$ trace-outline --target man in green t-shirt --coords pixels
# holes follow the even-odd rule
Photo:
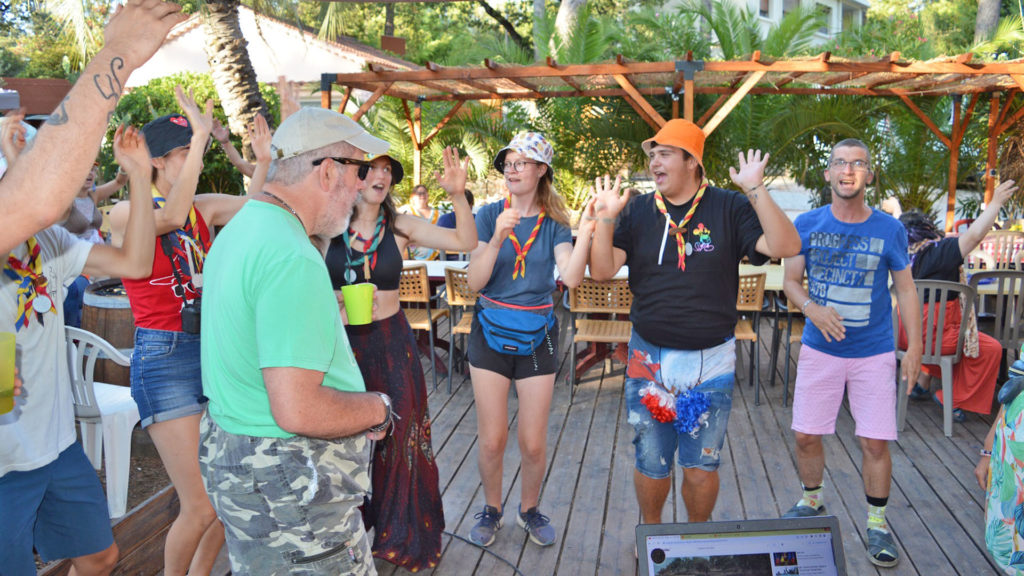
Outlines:
[[[310,241],[311,236],[335,237],[347,228],[353,204],[367,173],[365,154],[383,154],[389,147],[349,118],[329,110],[305,107],[282,123],[272,139],[273,160],[265,184],[220,233],[205,263],[201,357],[204,391],[209,398],[208,411],[202,421],[199,459],[209,495],[223,526],[234,573],[374,574],[373,560],[358,508],[368,487],[368,441],[383,437],[391,420],[390,400],[386,395],[366,392],[345,332],[323,258]]]

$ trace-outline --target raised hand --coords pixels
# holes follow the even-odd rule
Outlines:
[[[126,4],[118,6],[104,30],[105,41],[103,51],[109,51],[112,57],[120,57],[129,72],[137,68],[147,61],[162,44],[170,29],[187,18],[178,4],[161,0],[127,0]],[[128,74],[124,73],[122,78],[127,79]]]
[[[256,114],[255,118],[248,128],[249,135],[252,148],[257,163],[262,163],[269,164],[272,158],[271,153],[271,144],[272,134],[266,120],[262,114]]]
[[[590,197],[581,212],[578,229],[578,238],[588,237],[592,235],[596,229],[597,219],[595,215],[595,208],[597,204],[597,199],[592,190]]]
[[[189,90],[187,95],[181,85],[176,85],[175,90],[175,97],[179,105],[188,119],[192,128],[194,135],[198,134],[204,139],[208,137],[212,132],[214,127],[213,110],[213,104],[212,100],[208,99],[205,104],[205,111],[200,110],[199,105],[196,103],[192,89]]]
[[[280,75],[278,79],[276,87],[280,100],[280,121],[282,122],[292,114],[298,111],[300,107],[298,100],[298,87],[296,83],[289,82],[286,76]]]
[[[616,176],[613,183],[608,174],[603,177],[595,177],[595,184],[591,191],[591,197],[595,200],[592,217],[615,219],[629,201],[629,195],[620,189],[621,185],[621,176]]]
[[[1002,206],[1007,201],[1016,193],[1018,189],[1014,180],[1004,180],[993,190],[992,202]]]
[[[24,118],[24,107],[20,109],[8,112],[0,121],[0,151],[7,161],[8,169],[16,161],[26,144],[26,130],[25,126],[22,122]]]
[[[435,171],[434,175],[439,184],[447,193],[451,202],[467,202],[464,194],[470,158],[461,159],[457,149],[450,146],[443,149],[443,172],[439,173]]]
[[[144,138],[139,130],[132,126],[120,125],[114,133],[113,149],[115,160],[127,174],[150,174],[150,155]]]
[[[741,151],[738,156],[739,160],[739,169],[732,167],[729,168],[730,177],[735,184],[740,187],[743,193],[748,194],[752,192],[763,185],[764,173],[770,154],[766,153],[762,156],[761,150],[748,150],[745,157]]]
[[[218,120],[214,118],[211,134],[219,143],[224,143],[230,139],[230,131]]]

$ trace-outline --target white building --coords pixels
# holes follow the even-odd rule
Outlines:
[[[749,10],[758,15],[764,32],[781,21],[784,16],[801,5],[816,8],[824,15],[828,25],[818,30],[821,41],[833,36],[843,31],[862,25],[865,19],[866,12],[870,6],[869,0],[731,0],[736,3],[745,3]],[[670,9],[684,4],[684,0],[670,0],[667,5]]]

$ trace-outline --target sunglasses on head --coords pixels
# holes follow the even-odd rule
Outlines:
[[[312,161],[312,166],[318,166],[328,159],[343,165],[353,165],[358,166],[357,177],[361,180],[365,180],[369,172],[370,167],[370,163],[366,161],[349,158],[333,157],[326,157]]]

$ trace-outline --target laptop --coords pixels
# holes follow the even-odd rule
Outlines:
[[[846,576],[847,572],[838,522],[835,516],[819,516],[807,518],[789,518],[669,524],[641,524],[636,527],[639,576],[673,576],[687,574],[712,574],[717,573],[747,576],[781,576],[785,575]]]

